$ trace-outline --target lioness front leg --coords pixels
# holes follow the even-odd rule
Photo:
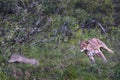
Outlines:
[[[89,56],[89,61],[90,59],[91,63],[95,63],[95,60],[93,56]]]

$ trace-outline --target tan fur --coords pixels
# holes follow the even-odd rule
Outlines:
[[[103,59],[106,63],[107,60],[103,53],[101,52],[100,48],[102,48],[106,49],[109,53],[113,53],[113,51],[106,46],[106,44],[99,39],[97,38],[93,38],[87,41],[82,41],[79,43],[80,47],[80,51],[82,52],[86,52],[85,53],[93,64],[95,62],[94,55],[96,55],[101,58],[102,58],[102,61]]]

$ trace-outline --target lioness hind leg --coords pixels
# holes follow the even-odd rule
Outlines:
[[[106,49],[109,53],[113,53],[113,51],[106,46],[102,48]]]
[[[97,53],[100,55],[98,56],[102,58],[103,62],[107,62],[107,60],[103,53],[101,52]]]
[[[113,51],[107,47],[105,43],[101,42],[102,43],[101,47],[105,49],[110,53],[113,53]]]

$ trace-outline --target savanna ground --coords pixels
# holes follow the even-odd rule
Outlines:
[[[119,44],[120,38],[120,28],[114,28],[113,26],[110,33],[105,35],[101,35],[101,33],[99,29],[93,29],[89,31],[85,30],[84,35],[82,34],[80,29],[77,33],[81,36],[77,36],[66,42],[58,42],[61,44],[59,44],[56,49],[56,42],[49,42],[37,44],[36,45],[30,44],[27,45],[22,47],[23,49],[24,55],[30,58],[35,58],[39,61],[40,65],[38,66],[34,66],[27,64],[11,63],[11,64],[7,62],[8,58],[4,57],[5,56],[0,55],[0,80],[119,80],[120,78],[120,61],[119,63],[120,57],[120,42]],[[107,51],[103,50],[102,50],[107,58],[108,60],[108,62],[106,64],[102,62],[102,61],[100,58],[96,57],[96,64],[92,65],[85,54],[80,52],[79,50],[79,46],[78,44],[79,40],[86,40],[92,38],[93,37],[95,37],[99,38],[106,43],[108,47],[114,51],[114,54],[109,54]]]

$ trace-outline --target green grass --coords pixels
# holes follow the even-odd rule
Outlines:
[[[120,50],[118,47],[120,46],[119,41],[120,40],[119,35],[119,30],[114,29],[112,33],[108,35],[110,38],[111,39],[107,39],[106,36],[99,34],[101,32],[97,29],[93,30],[90,31],[92,32],[85,31],[84,37],[80,32],[74,34],[81,34],[78,36],[74,36],[74,38],[67,42],[61,42],[61,44],[57,47],[59,48],[54,49],[55,46],[56,48],[56,43],[52,42],[45,43],[41,43],[37,45],[33,45],[29,44],[29,45],[22,46],[23,54],[24,55],[30,58],[35,58],[39,61],[40,65],[36,67],[27,64],[11,63],[11,64],[7,62],[6,58],[1,55],[0,56],[0,63],[1,61],[0,68],[0,80],[119,80],[120,78],[120,61],[119,63],[120,57]],[[108,54],[107,51],[103,50],[103,51],[105,55],[109,61],[107,64],[103,63],[101,59],[97,58],[95,58],[97,62],[95,63],[97,64],[92,65],[85,54],[80,52],[79,51],[79,47],[78,43],[79,39],[86,40],[91,38],[93,37],[97,37],[104,41],[109,47],[110,48],[114,50],[114,54]],[[113,32],[118,31],[115,33]]]

